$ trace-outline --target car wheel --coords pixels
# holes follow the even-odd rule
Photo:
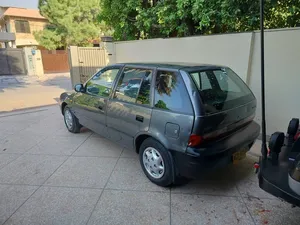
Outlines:
[[[64,109],[64,121],[66,126],[68,130],[69,131],[73,133],[79,133],[80,131],[81,126],[78,120],[75,116],[71,111],[69,107],[66,106]]]
[[[140,145],[139,155],[140,163],[143,170],[148,179],[154,183],[158,185],[163,187],[171,185],[173,181],[173,163],[171,155],[164,146],[153,138],[148,138]]]
[[[293,136],[297,133],[299,126],[299,119],[295,118],[293,118],[289,123],[288,129],[287,132],[288,134]]]

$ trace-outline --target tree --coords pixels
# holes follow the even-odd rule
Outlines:
[[[88,0],[84,1],[74,0],[39,0],[39,8],[41,15],[42,15],[49,20],[49,25],[42,31],[34,33],[38,43],[48,49],[65,48],[70,45],[89,46],[92,40],[99,37],[101,30],[103,33],[105,27],[104,22],[100,23],[97,19],[100,9],[100,0]]]
[[[251,31],[259,28],[259,0],[125,0],[101,0],[100,4],[101,8],[99,20],[106,23],[114,29],[114,38],[118,40],[127,40],[151,38],[162,37],[175,37],[188,36],[200,34],[206,34],[236,32]],[[294,27],[300,25],[300,0],[265,0],[265,24],[266,28],[271,28]]]
[[[105,22],[106,24],[114,29],[114,37],[118,40],[131,40],[139,38],[139,31],[137,26],[135,26],[136,19],[137,13],[136,9],[141,6],[141,0],[100,0],[100,6],[101,10],[98,18],[100,22]]]
[[[162,109],[169,110],[169,108],[167,108],[167,106],[165,102],[161,100],[159,100],[155,105],[156,108],[161,108]]]

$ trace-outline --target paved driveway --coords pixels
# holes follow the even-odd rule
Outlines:
[[[25,76],[27,75],[19,76],[0,76],[0,112],[5,112],[14,110],[19,109],[49,105],[57,103],[56,99],[60,96],[61,93],[72,89],[71,86],[70,73],[59,73],[57,74],[47,74],[42,77],[32,76]]]
[[[55,224],[59,225],[70,224],[131,224],[246,224],[300,224],[300,210],[278,200],[259,189],[256,176],[253,174],[252,165],[256,158],[250,156],[239,164],[216,172],[181,187],[165,188],[158,187],[147,180],[140,167],[137,155],[131,150],[121,148],[86,129],[81,134],[72,134],[66,131],[62,117],[57,106],[53,106],[29,111],[20,111],[0,115],[0,224],[13,224],[28,225]]]

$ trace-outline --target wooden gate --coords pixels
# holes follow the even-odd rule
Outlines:
[[[105,67],[107,64],[105,49],[100,47],[78,47],[78,55],[79,65],[80,79],[81,83],[83,83],[90,77],[103,67]]]
[[[23,49],[5,48],[4,49],[0,49],[0,75],[26,75],[26,68],[25,64],[24,55]]]
[[[70,71],[69,67],[68,58],[68,54],[66,50],[41,50],[42,61],[43,63],[44,73],[51,73],[68,72]]]

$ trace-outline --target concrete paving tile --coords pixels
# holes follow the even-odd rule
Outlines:
[[[239,225],[243,224],[247,225],[254,224],[249,213],[248,212],[246,207],[242,201],[241,197],[233,197],[211,196],[199,195],[177,194],[171,194],[171,224],[176,225],[197,224],[202,225],[211,224],[215,225],[222,224],[231,224],[229,225],[239,224]]]
[[[241,180],[237,183],[237,187],[239,191],[243,197],[248,197],[263,198],[274,199],[275,197],[262,190],[259,186],[257,174],[253,174],[253,175],[248,177],[243,180]]]
[[[150,181],[149,180],[144,173],[141,167],[138,159],[130,158],[120,158],[109,180],[106,188],[109,189],[130,190],[147,191],[164,191],[169,192],[169,188],[164,188],[156,185]]]
[[[0,224],[2,224],[23,204],[26,200],[38,187],[38,186],[15,185],[0,185]]]
[[[130,149],[124,148],[124,149],[120,157],[123,158],[133,158],[138,159],[139,156],[134,149]]]
[[[117,161],[117,158],[109,158],[87,157],[70,157],[49,179],[45,184],[46,185],[60,186],[77,187],[103,188],[105,185]]]
[[[110,224],[119,225],[123,224],[134,225],[142,225],[158,224],[165,225],[170,224],[170,198],[169,193],[149,192],[118,191],[112,190],[105,190],[101,197],[92,215],[88,225],[95,225]]]
[[[34,193],[28,200],[5,224],[6,225],[54,225],[81,225],[86,223],[100,195],[102,190],[90,189],[64,188],[52,187],[42,187]]]
[[[56,132],[57,131],[62,128],[62,126],[54,123],[51,124],[51,123],[46,124],[44,121],[40,121],[40,122],[29,127],[22,131],[25,132],[30,132],[34,134],[47,135],[54,135]]]
[[[8,164],[12,161],[20,156],[20,154],[0,154],[0,169]]]
[[[268,199],[248,198],[244,198],[247,206],[251,214],[254,219],[256,224],[280,225],[296,225],[300,224],[300,208],[292,208],[290,204],[284,202],[278,199]]]
[[[1,126],[0,133],[0,141],[10,136],[11,135],[12,135],[16,132],[18,132],[13,130],[14,129],[7,129],[7,127],[4,127],[6,126],[0,123],[0,128]]]
[[[259,188],[258,178],[254,171],[253,167],[254,163],[258,161],[258,158],[253,156],[248,155],[246,159],[242,161],[240,165],[235,166],[231,167],[232,172],[230,174],[231,178],[236,184],[237,188],[242,196],[245,197],[270,198],[272,199],[276,198]]]
[[[20,113],[15,115],[4,117],[0,117],[0,123],[2,128],[3,126],[3,129],[7,130],[13,133],[19,132],[30,127],[35,125],[39,123],[42,118],[42,116],[40,115],[28,113],[30,114],[27,114],[22,112],[18,112]]]
[[[106,138],[96,133],[93,133],[91,136],[91,138]]]
[[[201,194],[227,196],[240,196],[239,192],[238,191],[234,182],[230,181],[225,181],[221,179],[219,180],[213,179],[203,179],[199,180],[192,180],[188,183],[184,185],[176,186],[171,189],[172,193],[180,193],[197,194]]]
[[[7,137],[0,141],[0,153],[23,153],[27,151],[33,147],[35,145],[42,140],[46,138],[46,136],[45,135],[37,134],[25,131],[21,131],[21,132],[16,133]],[[2,150],[6,149],[5,150],[5,151]]]
[[[211,174],[215,174],[217,176],[223,177],[224,180],[230,180],[238,182],[238,181],[246,179],[254,174],[255,174],[253,166],[255,162],[259,159],[248,154],[246,158],[242,160],[236,165],[231,164],[224,168],[218,171],[221,174],[215,173],[214,172]]]
[[[89,137],[92,133],[91,131],[85,128],[81,128],[81,129],[80,133],[76,133],[76,134],[69,132],[65,126],[64,124],[64,127],[55,131],[54,136],[70,137],[74,137],[75,135],[75,137],[80,136],[85,137]],[[62,122],[63,124],[63,121]]]
[[[244,185],[244,182],[247,181],[250,176],[256,176],[253,169],[253,165],[255,160],[251,156],[241,161],[238,165],[230,165],[224,168],[210,172],[203,173],[201,178],[197,180],[191,180],[188,184],[176,187],[172,187],[172,193],[178,193],[201,194],[231,196],[240,196],[239,190],[237,188],[238,185]],[[253,181],[258,188],[257,180],[257,176]]]
[[[113,157],[119,157],[122,152],[123,148],[116,144],[104,138],[91,138],[91,137],[83,144],[82,144],[74,154],[76,156],[94,156]]]
[[[8,114],[6,115],[0,114],[0,123],[6,125],[5,127],[8,129],[15,131],[17,131],[21,129],[23,129],[29,126],[39,122],[42,117],[37,113],[30,113],[22,112],[21,110],[21,112],[13,114]]]
[[[9,131],[17,132],[21,130],[29,127],[38,123],[46,117],[51,115],[46,111],[48,110],[40,109],[36,109],[36,111],[28,111],[30,112],[25,111],[21,111],[13,112],[5,114],[1,113],[0,116],[0,122],[6,130],[11,130]]]
[[[73,135],[75,136],[66,137],[56,136],[52,136],[40,142],[27,152],[25,153],[32,154],[39,154],[60,155],[71,155],[86,139],[87,138],[83,136],[79,136]]]
[[[46,179],[64,162],[67,157],[65,156],[59,156],[37,155],[23,155],[0,170],[0,183],[15,184],[22,184],[39,185],[43,184]]]

